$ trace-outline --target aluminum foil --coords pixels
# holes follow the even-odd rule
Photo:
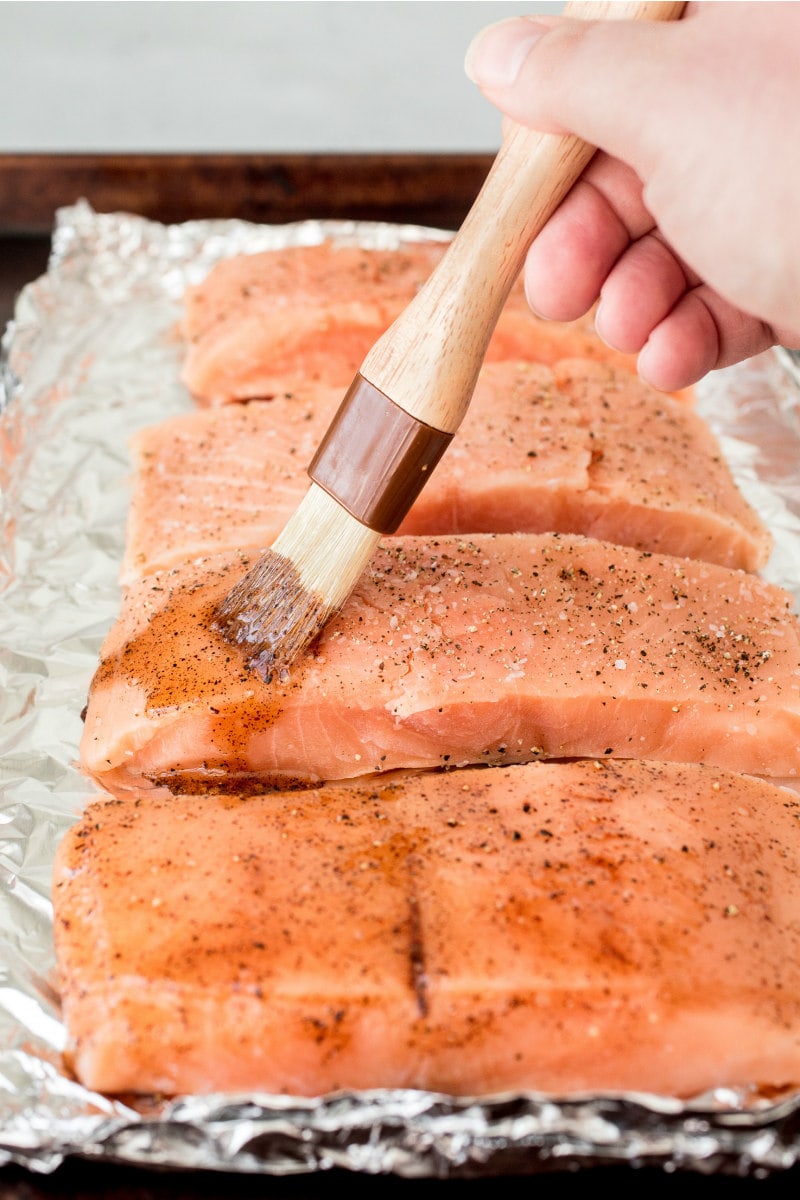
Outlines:
[[[96,792],[76,768],[82,710],[102,639],[118,612],[118,577],[128,499],[128,437],[139,427],[193,407],[177,376],[183,350],[176,330],[184,287],[200,280],[219,257],[335,236],[369,246],[396,246],[403,238],[446,237],[439,231],[386,225],[308,222],[276,228],[216,220],[166,227],[126,214],[97,215],[82,202],[59,213],[48,272],[24,290],[4,339],[0,378],[0,790],[0,1160],[52,1172],[67,1156],[151,1166],[286,1174],[338,1167],[360,1172],[443,1177],[533,1173],[613,1162],[742,1174],[767,1173],[791,1167],[800,1157],[800,1094],[761,1098],[726,1091],[685,1101],[648,1095],[592,1095],[564,1098],[529,1094],[465,1101],[413,1091],[340,1094],[315,1100],[281,1096],[207,1096],[127,1101],[90,1093],[65,1074],[60,1058],[65,1039],[55,984],[50,886],[53,851],[65,830]],[[719,436],[740,486],[776,534],[775,551],[764,574],[800,596],[800,388],[791,375],[792,359],[770,353],[709,377],[700,388],[699,405]]]

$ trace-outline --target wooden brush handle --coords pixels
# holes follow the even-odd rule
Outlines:
[[[576,136],[544,134],[516,125],[509,131],[472,209],[424,288],[368,353],[359,373],[411,416],[449,434],[457,429],[469,404],[491,334],[510,291],[521,270],[528,247],[588,164],[595,150]],[[576,2],[565,5],[564,16],[586,19],[671,20],[681,16],[683,2]]]
[[[365,526],[378,533],[394,533],[421,490],[467,411],[492,332],[510,291],[521,270],[528,247],[588,164],[595,150],[577,137],[544,134],[514,125],[508,135],[469,214],[425,286],[369,352],[307,470],[312,481]],[[565,15],[578,18],[675,19],[681,15],[683,2],[567,3]]]

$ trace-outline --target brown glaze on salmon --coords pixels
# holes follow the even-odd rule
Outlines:
[[[551,367],[523,362],[485,364],[463,425],[403,524],[401,532],[424,534],[525,531],[582,533],[652,551],[683,555],[753,570],[764,564],[771,546],[770,535],[736,487],[716,440],[703,420],[684,403],[654,391],[627,372],[584,360],[565,360]],[[182,415],[138,433],[132,443],[136,470],[122,580],[126,581],[199,555],[270,545],[296,509],[308,485],[306,468],[341,400],[341,389],[320,386],[276,398],[269,404],[234,405]]]
[[[314,1095],[345,1088],[411,1088],[473,1096],[532,1089],[557,1096],[582,1091],[638,1091],[688,1097],[719,1087],[778,1090],[800,1084],[800,800],[782,788],[708,768],[655,763],[583,762],[428,774],[289,795],[171,798],[137,795],[92,805],[60,846],[54,876],[55,927],[70,1061],[83,1085],[104,1092],[263,1092]]]
[[[201,284],[186,289],[183,332],[188,344],[181,378],[200,403],[215,405],[243,399],[270,397],[315,381],[344,389],[351,383],[369,349],[415,295],[445,251],[445,243],[414,243],[397,250],[365,249],[326,242],[312,246],[298,246],[221,260]],[[609,362],[635,370],[635,359],[606,347],[594,333],[591,315],[573,323],[546,322],[532,315],[520,284],[512,291],[488,349],[487,362],[519,357],[548,364],[569,355]]]
[[[120,619],[107,639],[90,694],[80,756],[86,770],[111,791],[151,782],[186,789],[242,776],[269,785],[345,778],[402,767],[429,767],[591,756],[699,761],[782,778],[800,774],[800,629],[789,594],[748,574],[574,536],[522,535],[386,539],[342,612],[285,678],[265,684],[211,627],[210,612],[248,566],[247,555],[222,555],[151,576],[128,589]]]

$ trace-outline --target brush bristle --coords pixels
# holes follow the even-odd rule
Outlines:
[[[323,628],[332,615],[339,610],[355,586],[381,536],[358,521],[322,489],[314,484],[271,548],[265,552],[224,599],[217,610],[215,625],[229,642],[249,648],[247,664],[269,682],[275,672],[288,667]]]

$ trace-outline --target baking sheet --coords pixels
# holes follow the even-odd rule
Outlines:
[[[137,429],[194,406],[177,378],[183,350],[176,331],[185,286],[200,280],[219,257],[335,237],[370,246],[396,246],[406,237],[445,238],[442,232],[386,225],[308,222],[273,228],[220,220],[165,227],[127,214],[96,214],[83,202],[59,213],[48,272],[23,291],[4,341],[0,371],[0,1129],[0,1159],[49,1173],[70,1155],[129,1164],[286,1174],[342,1167],[355,1171],[438,1177],[519,1174],[608,1162],[675,1166],[705,1172],[756,1173],[789,1168],[800,1158],[800,1094],[760,1098],[725,1091],[683,1102],[668,1097],[595,1095],[566,1099],[530,1094],[474,1102],[409,1091],[338,1095],[315,1100],[270,1096],[210,1096],[128,1102],[92,1094],[69,1078],[60,1066],[64,1035],[54,981],[50,879],[54,848],[83,805],[97,793],[76,768],[82,709],[102,639],[117,614],[119,569],[129,493],[127,439]],[[770,526],[777,543],[764,575],[792,591],[800,608],[800,390],[781,355],[770,353],[709,377],[700,387],[698,405],[720,438],[739,485]]]

